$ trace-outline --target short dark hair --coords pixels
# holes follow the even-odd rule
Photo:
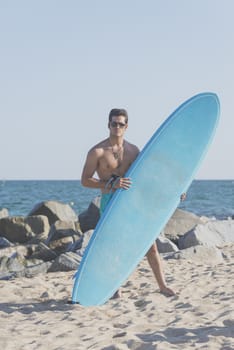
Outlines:
[[[115,108],[111,110],[109,114],[109,122],[113,121],[112,120],[112,117],[117,116],[124,116],[125,118],[126,125],[128,122],[128,114],[126,110],[125,109],[121,109]]]

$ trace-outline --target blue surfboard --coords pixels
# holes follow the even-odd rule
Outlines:
[[[219,101],[217,95],[212,93],[202,93],[193,97],[181,105],[161,126],[154,134],[139,155],[126,174],[126,176],[132,178],[132,187],[128,190],[116,190],[103,215],[99,221],[87,248],[75,277],[72,298],[73,303],[78,302],[84,306],[101,305],[107,301],[131,274],[162,230],[180,202],[180,195],[188,189],[213,137],[219,117]]]

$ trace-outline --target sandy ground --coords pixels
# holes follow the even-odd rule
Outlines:
[[[225,257],[223,263],[216,265],[210,265],[208,256],[206,265],[190,260],[163,260],[168,285],[178,291],[178,296],[168,298],[159,293],[157,286],[146,260],[141,263],[123,287],[121,299],[112,300],[100,307],[85,307],[69,304],[73,283],[73,272],[41,275],[31,279],[24,278],[11,281],[0,281],[0,349],[32,350],[37,349],[64,350],[95,349],[122,350],[130,349],[134,350],[193,349],[221,349],[225,350],[234,349],[234,244],[229,244],[221,249]]]

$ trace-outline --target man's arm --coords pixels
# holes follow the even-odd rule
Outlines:
[[[101,189],[105,188],[106,182],[107,181],[100,180],[94,177],[94,175],[97,169],[98,165],[98,160],[99,158],[98,151],[94,149],[93,149],[88,152],[88,153],[84,167],[82,173],[81,180],[81,184],[86,187],[93,188],[97,188]]]
[[[112,189],[112,184],[107,185],[109,183],[109,179],[107,180],[98,179],[94,177],[94,175],[96,171],[98,166],[98,162],[102,151],[94,149],[91,149],[88,154],[86,160],[83,170],[81,178],[81,184],[85,187],[100,189],[106,189],[106,186],[108,186],[107,190],[114,190],[120,188],[124,189],[128,189],[131,185],[131,181],[129,178],[121,177],[119,178],[117,182],[115,182],[114,186]]]

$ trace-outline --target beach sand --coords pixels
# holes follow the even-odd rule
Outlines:
[[[207,257],[207,264],[186,259],[177,260],[171,259],[162,261],[169,286],[178,291],[178,296],[168,298],[158,292],[158,288],[146,260],[141,263],[122,288],[122,298],[108,301],[105,305],[97,307],[86,307],[68,304],[71,297],[73,282],[72,277],[74,273],[70,272],[51,273],[33,278],[21,278],[10,281],[0,281],[0,325],[1,329],[0,344],[0,349],[32,350],[37,349],[63,350],[96,349],[122,350],[127,349],[137,350],[190,349],[234,349],[234,244],[228,244],[221,249],[225,257],[223,263],[216,265],[210,263]]]

